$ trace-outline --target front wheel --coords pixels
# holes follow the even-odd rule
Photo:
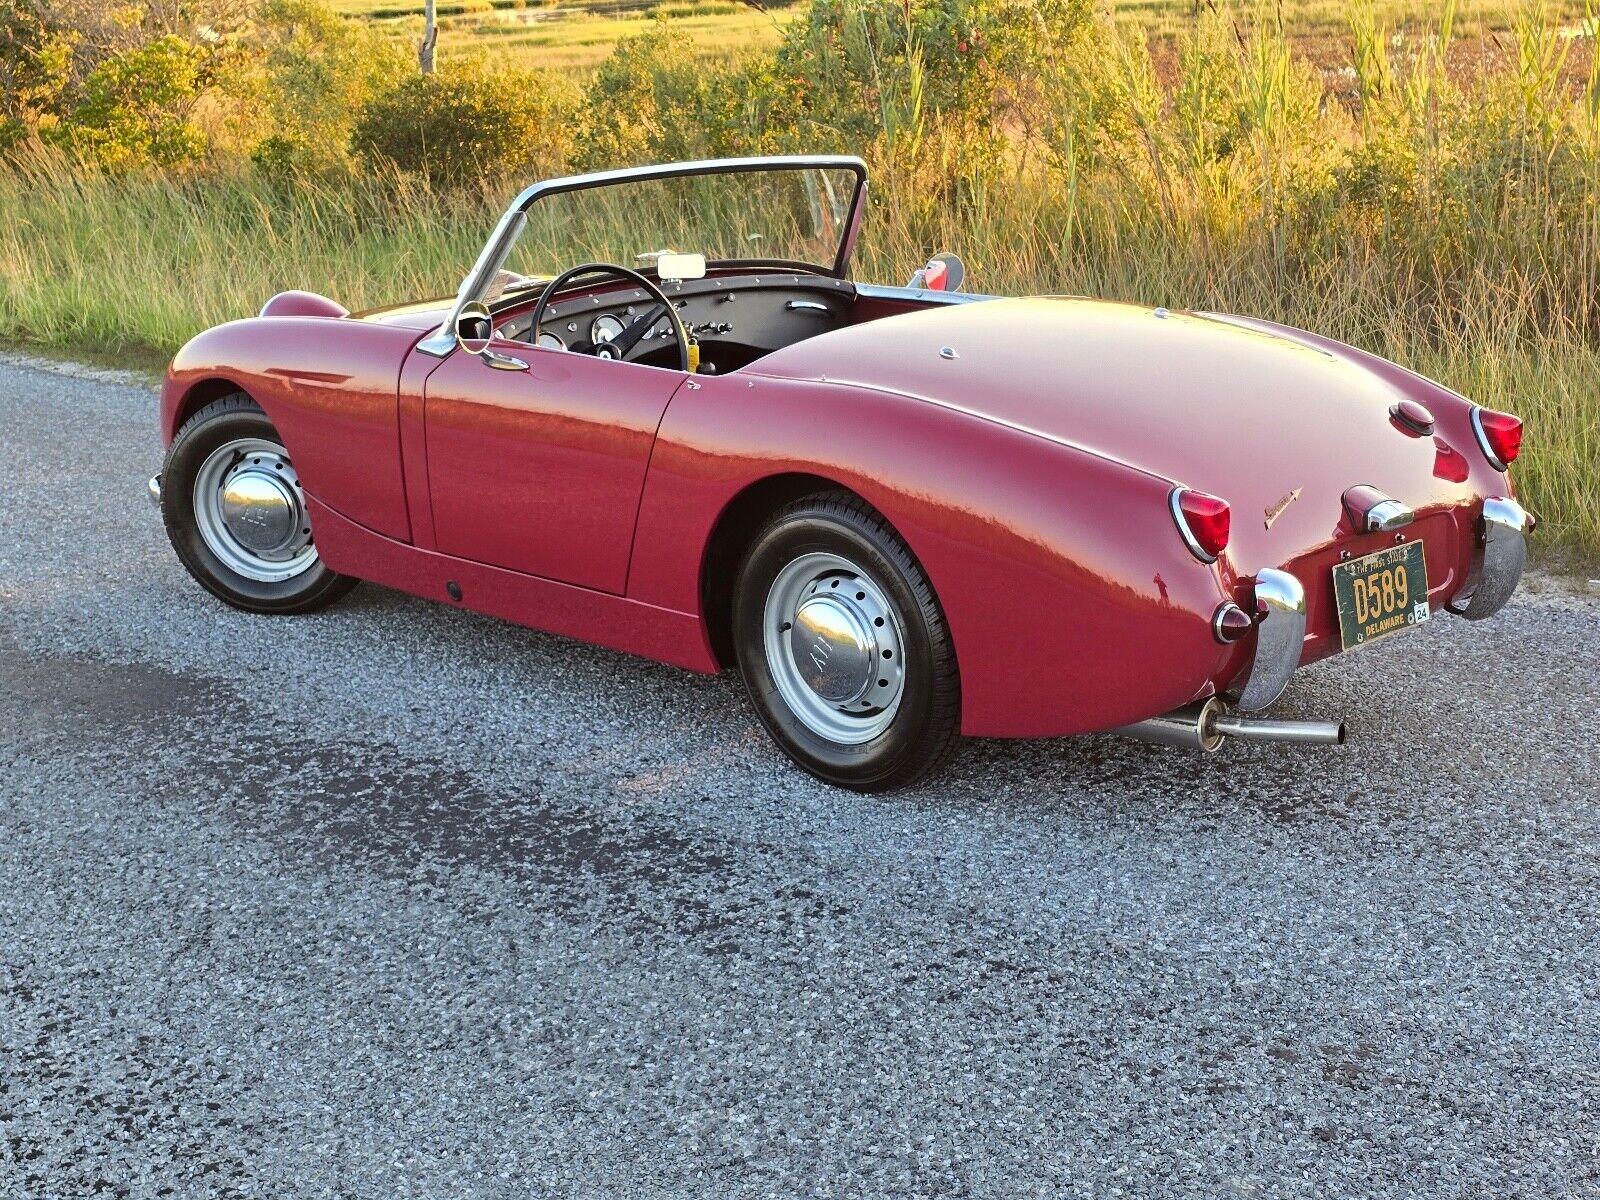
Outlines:
[[[953,745],[959,731],[959,678],[950,634],[930,583],[906,545],[872,508],[848,493],[830,493],[799,499],[777,512],[749,549],[739,573],[733,605],[734,641],[739,666],[756,711],[780,747],[801,766],[828,782],[861,791],[883,791],[908,784],[936,766]]]
[[[302,489],[288,453],[266,415],[242,392],[209,403],[184,424],[169,450],[161,477],[160,496],[163,519],[172,545],[189,573],[207,590],[234,607],[260,613],[297,613],[324,607],[348,592],[357,580],[333,572],[321,561],[313,537]]]

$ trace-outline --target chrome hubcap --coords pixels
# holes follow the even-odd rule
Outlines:
[[[239,439],[220,446],[208,456],[197,473],[194,490],[194,509],[199,532],[208,547],[227,568],[245,577],[263,582],[280,582],[305,572],[317,561],[299,480],[283,447],[264,439]]]
[[[810,553],[790,562],[773,581],[764,608],[764,643],[769,670],[786,705],[813,733],[840,744],[860,744],[878,736],[892,723],[904,688],[904,621],[883,588],[855,563],[832,553]]]

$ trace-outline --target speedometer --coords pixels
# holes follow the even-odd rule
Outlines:
[[[564,350],[565,345],[561,338],[551,332],[541,332],[537,344],[541,348]]]
[[[590,340],[596,345],[602,345],[612,341],[623,332],[624,326],[619,318],[609,315],[601,315],[592,322],[590,333]]]

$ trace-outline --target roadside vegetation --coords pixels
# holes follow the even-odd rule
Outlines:
[[[424,80],[405,41],[307,0],[216,0],[213,10],[93,7],[84,0],[14,0],[0,23],[0,337],[99,353],[162,356],[203,326],[253,312],[276,289],[310,286],[353,308],[453,290],[514,186],[539,173],[681,157],[790,150],[862,152],[874,169],[873,207],[858,255],[858,276],[899,281],[933,249],[954,248],[968,258],[974,290],[1079,293],[1260,314],[1366,346],[1529,421],[1518,486],[1543,520],[1545,545],[1592,561],[1600,552],[1600,91],[1593,21],[1565,10],[1520,9],[1465,34],[1448,6],[1427,26],[1390,24],[1389,8],[1356,5],[1339,31],[1328,13],[1312,48],[1272,14],[1162,8],[1157,38],[1080,0],[823,0],[789,11],[771,39],[712,50],[670,17],[650,19],[589,71],[542,70],[456,53]]]

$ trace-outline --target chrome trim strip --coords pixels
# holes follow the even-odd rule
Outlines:
[[[1470,417],[1472,428],[1481,451],[1488,462],[1495,470],[1503,473],[1508,470],[1508,464],[1502,462],[1492,451],[1482,426],[1481,419],[1482,406],[1474,405],[1470,411]]]
[[[1489,497],[1484,500],[1481,522],[1482,550],[1475,558],[1467,584],[1447,605],[1450,611],[1469,620],[1482,620],[1500,611],[1515,592],[1526,564],[1526,537],[1531,525],[1531,517],[1515,500],[1508,497]]]
[[[1207,553],[1195,538],[1187,523],[1180,506],[1180,496],[1186,489],[1181,486],[1176,486],[1169,492],[1169,510],[1177,528],[1188,550],[1197,560],[1208,565],[1216,562],[1216,556]]]
[[[522,228],[528,207],[545,196],[585,190],[626,182],[732,173],[744,170],[829,169],[852,171],[858,179],[846,225],[847,233],[841,242],[833,267],[834,276],[844,277],[856,222],[860,219],[866,180],[866,165],[860,157],[844,155],[814,156],[766,156],[705,160],[610,170],[541,181],[524,189],[507,209],[457,293],[453,307],[440,327],[417,344],[418,351],[443,358],[455,347],[454,329],[463,306],[479,299],[504,262]]]
[[[1284,571],[1267,568],[1258,572],[1255,584],[1255,601],[1262,618],[1257,628],[1255,652],[1239,698],[1240,709],[1257,712],[1269,706],[1281,696],[1301,660],[1307,619],[1306,594],[1298,579]]]
[[[858,283],[854,286],[856,295],[863,298],[954,305],[1001,299],[1004,297],[986,294],[941,291],[888,285]]]

